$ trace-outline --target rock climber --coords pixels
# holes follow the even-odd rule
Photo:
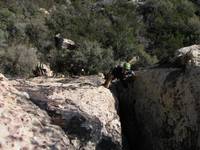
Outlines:
[[[131,64],[126,62],[126,63],[116,66],[112,71],[109,71],[111,72],[107,74],[109,75],[107,75],[105,83],[102,85],[105,86],[106,88],[110,88],[109,87],[112,81],[116,79],[119,80],[120,80],[124,87],[127,87],[127,79],[131,77],[135,77],[135,73],[132,69],[131,71]]]

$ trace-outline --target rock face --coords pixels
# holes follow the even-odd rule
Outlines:
[[[34,76],[36,77],[41,76],[52,77],[53,76],[53,72],[50,68],[50,66],[45,64],[39,63],[39,65],[38,63],[33,71]]]
[[[77,48],[78,46],[75,42],[69,39],[65,38],[62,37],[60,33],[58,34],[54,37],[55,41],[55,45],[57,48],[64,49],[68,49],[73,50]]]
[[[47,113],[43,111],[33,104],[28,98],[28,93],[20,92],[13,87],[8,81],[5,77],[0,80],[0,138],[0,150],[32,150],[51,149],[55,149],[64,150],[69,149],[75,150],[75,147],[71,145],[68,137],[59,126],[52,125],[51,120]]]
[[[120,109],[120,113],[123,131],[126,136],[132,149],[143,150],[199,150],[200,148],[200,103],[200,68],[196,67],[184,72],[180,69],[174,69],[167,68],[163,69],[159,68],[150,70],[142,71],[137,73],[137,79],[134,81],[130,81],[127,89],[120,87],[118,83],[114,88],[115,92],[119,99]]]
[[[58,79],[52,78],[47,78],[41,77],[28,80],[21,80],[9,81],[20,91],[27,92],[30,100],[24,99],[23,101],[31,103],[32,102],[39,107],[34,106],[30,111],[34,111],[35,108],[45,114],[42,117],[47,120],[51,120],[51,126],[55,125],[60,130],[56,131],[61,133],[60,138],[64,138],[69,141],[65,142],[63,141],[65,145],[69,144],[72,148],[76,149],[93,150],[119,150],[122,148],[121,143],[121,127],[118,115],[116,109],[117,102],[110,91],[99,85],[101,84],[101,80],[94,76],[89,77],[85,77],[73,79],[66,79],[62,78]],[[23,111],[29,111],[29,105]],[[40,118],[36,112],[35,118]],[[30,126],[31,122],[26,126]],[[23,130],[20,125],[21,129],[19,130]],[[64,148],[67,149],[72,149],[70,148]],[[56,134],[52,134],[52,136]]]
[[[0,135],[0,149],[18,150],[24,150],[28,149],[33,150],[38,149],[79,150],[121,150],[123,144],[125,150],[200,150],[200,145],[200,68],[196,66],[184,69],[178,68],[154,68],[136,72],[137,77],[133,80],[128,78],[128,87],[123,87],[120,82],[115,82],[112,87],[112,93],[100,85],[104,82],[101,78],[96,76],[73,78],[50,78],[40,77],[27,80],[21,79],[9,80],[0,74]],[[115,97],[119,98],[116,101]],[[118,114],[120,115],[120,120]]]
[[[186,55],[190,55],[188,56],[191,57],[188,63],[190,63],[190,65],[196,66],[200,66],[200,45],[192,45],[194,46],[185,47],[180,49],[176,51],[175,56],[176,57],[181,57]]]
[[[186,70],[188,68],[195,67],[199,67],[200,65],[200,45],[194,45],[186,47],[176,50],[174,54],[174,57],[168,57],[164,58],[157,63],[158,64],[158,68],[160,67],[171,68],[169,67],[176,68],[183,68],[181,69]]]

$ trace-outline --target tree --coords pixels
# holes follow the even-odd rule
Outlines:
[[[95,74],[99,72],[105,72],[109,71],[111,66],[113,66],[114,62],[113,52],[112,49],[106,49],[101,47],[99,43],[96,42],[84,41],[84,44],[76,50],[72,51],[69,58],[68,63],[71,68],[69,68],[72,72],[76,74],[80,72],[82,69],[87,74]]]
[[[144,5],[140,6],[139,11],[143,18],[146,30],[145,33],[145,37],[150,40],[148,49],[152,51],[152,53],[157,55],[159,59],[168,56],[173,56],[175,50],[181,47],[190,45],[198,43],[200,40],[200,34],[199,30],[200,26],[200,18],[196,14],[196,6],[191,1],[185,0],[177,0],[179,1],[168,0],[164,1],[160,0],[147,0]]]

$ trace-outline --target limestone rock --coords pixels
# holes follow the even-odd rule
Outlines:
[[[39,11],[45,15],[49,16],[50,14],[50,12],[44,8],[39,8]]]
[[[55,46],[60,49],[68,49],[72,50],[76,48],[77,48],[77,46],[75,42],[70,39],[64,38],[62,37],[60,33],[59,32],[56,36],[55,34]]]
[[[131,149],[144,150],[200,150],[200,121],[199,123],[200,115],[200,68],[192,68],[188,71],[184,73],[181,69],[173,68],[164,68],[150,69],[138,72],[136,72],[137,77],[134,81],[130,81],[127,89],[121,88],[119,82],[115,88],[119,99],[120,109],[120,116],[121,116],[123,132],[125,133],[131,147]]]
[[[0,81],[7,80],[4,75],[0,73]]]
[[[0,84],[0,141],[0,150],[36,150],[45,149],[49,150],[52,149],[67,150],[65,149],[75,150],[75,148],[70,144],[70,140],[60,127],[55,125],[51,124],[51,118],[43,111],[36,106],[26,98],[26,94],[17,90],[6,80],[2,81],[1,79]]]
[[[89,77],[83,77],[67,79],[65,78],[56,79],[50,78],[36,78],[25,81],[25,80],[12,81],[12,84],[20,90],[28,93],[32,102],[38,106],[43,110],[47,112],[50,117],[53,124],[61,127],[69,139],[72,146],[76,149],[95,150],[121,150],[121,127],[118,114],[116,110],[117,102],[110,91],[104,87],[100,86],[103,82],[101,78],[96,76],[91,76]]]
[[[156,64],[159,66],[153,66],[158,68],[162,67],[167,68],[182,68],[183,70],[187,70],[189,68],[195,67],[199,67],[200,65],[200,45],[191,45],[193,46],[184,47],[175,51],[174,57],[166,57],[161,60]]]
[[[39,63],[39,65],[38,63],[33,71],[34,76],[36,77],[41,76],[52,77],[53,76],[53,72],[50,68],[50,66],[45,64]]]
[[[190,58],[191,59],[187,62],[191,65],[196,66],[200,66],[200,45],[193,45],[191,46],[185,47],[180,49],[176,51],[175,56],[176,58],[181,57],[188,55]]]

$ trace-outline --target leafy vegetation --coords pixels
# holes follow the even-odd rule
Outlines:
[[[200,4],[198,0],[164,0],[146,0],[141,6],[127,0],[114,2],[115,3],[105,4],[95,0],[72,0],[36,0],[32,1],[26,0],[0,0],[0,70],[9,74],[24,75],[30,74],[32,68],[37,61],[48,63],[55,72],[60,72],[70,74],[79,74],[83,72],[86,74],[93,74],[101,71],[105,71],[109,70],[111,66],[121,61],[125,61],[129,60],[134,56],[140,56],[140,66],[146,66],[155,63],[159,59],[166,57],[173,56],[175,50],[181,47],[193,44],[198,44],[200,41]],[[61,33],[62,37],[70,39],[76,42],[79,47],[74,50],[64,49],[56,47],[54,42],[54,38],[57,33]],[[10,65],[13,63],[18,65]],[[15,60],[18,60],[16,64]],[[27,61],[29,58],[30,62]]]
[[[1,50],[0,57],[1,58],[0,63],[1,64],[0,66],[3,71],[3,73],[8,74],[22,76],[27,75],[31,75],[34,68],[38,61],[36,53],[37,50],[33,48],[28,47],[25,45],[14,45],[12,46],[7,48],[3,50]]]
[[[164,0],[166,1],[158,0],[147,0],[145,4],[139,8],[142,15],[144,19],[145,29],[146,29],[144,34],[147,39],[149,39],[149,43],[148,47],[152,52],[154,54],[160,59],[164,57],[171,56],[173,55],[175,50],[181,47],[186,46],[200,42],[200,18],[197,14],[200,8],[200,6],[193,2],[188,0],[176,0],[178,1],[170,0]]]

